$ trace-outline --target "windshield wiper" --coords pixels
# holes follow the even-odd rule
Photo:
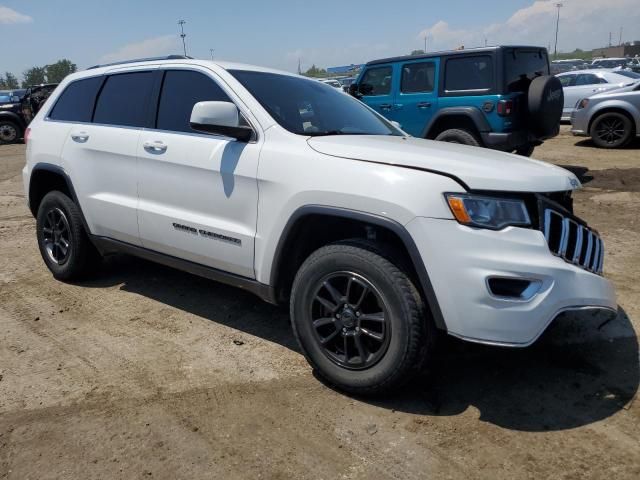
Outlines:
[[[314,132],[306,132],[303,134],[310,136],[322,136],[343,135],[371,135],[371,134],[364,132],[346,132],[338,130],[328,130],[330,131]]]

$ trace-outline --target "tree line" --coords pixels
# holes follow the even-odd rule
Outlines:
[[[45,83],[59,83],[68,75],[77,71],[76,64],[67,59],[61,59],[54,63],[40,67],[36,66],[23,71],[21,83],[13,73],[6,71],[4,75],[0,74],[0,89],[19,89],[20,85],[24,88],[33,85]]]

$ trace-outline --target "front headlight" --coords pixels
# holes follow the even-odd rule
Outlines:
[[[524,201],[519,199],[493,197],[470,194],[446,193],[445,196],[448,204],[454,216],[459,223],[470,226],[498,230],[508,226],[528,226],[532,224]]]

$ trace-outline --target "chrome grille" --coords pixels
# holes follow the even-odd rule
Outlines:
[[[562,258],[566,261],[597,274],[602,274],[603,269],[604,247],[602,240],[596,232],[555,210],[547,208],[544,212],[543,223],[543,232],[550,250],[553,254]]]

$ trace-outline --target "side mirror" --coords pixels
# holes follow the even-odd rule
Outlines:
[[[247,142],[251,139],[253,133],[253,129],[247,126],[240,125],[240,117],[238,109],[232,102],[212,101],[205,101],[199,102],[194,105],[190,119],[190,126],[195,130],[207,133],[218,134],[234,138],[240,141]]]

